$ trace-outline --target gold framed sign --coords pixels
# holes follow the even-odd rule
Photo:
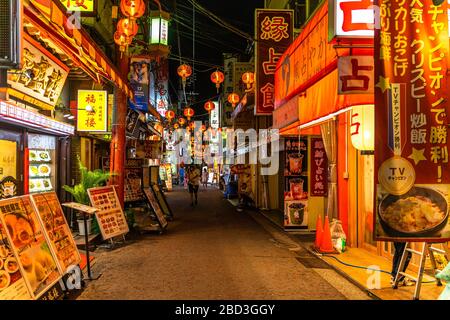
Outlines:
[[[20,99],[22,98],[21,94],[34,98],[54,108],[60,95],[69,72],[69,68],[66,66],[31,37],[24,34],[23,45],[23,58],[21,70],[12,70],[8,72],[7,83],[13,89],[9,93]]]

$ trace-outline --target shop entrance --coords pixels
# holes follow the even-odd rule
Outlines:
[[[21,155],[20,151],[21,141],[21,133],[12,131],[0,130],[0,199],[8,198],[22,194],[22,184],[18,181],[21,181]]]

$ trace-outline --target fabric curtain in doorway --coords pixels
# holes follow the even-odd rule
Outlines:
[[[328,160],[328,185],[327,214],[329,218],[338,218],[337,188],[337,143],[336,120],[334,119],[324,123],[320,125],[322,137],[324,145]]]

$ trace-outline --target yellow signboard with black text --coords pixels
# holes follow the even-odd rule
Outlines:
[[[61,2],[67,10],[69,12],[93,13],[96,11],[95,0],[62,0]]]
[[[107,91],[91,90],[78,90],[77,131],[88,132],[104,132],[108,131],[108,98]]]

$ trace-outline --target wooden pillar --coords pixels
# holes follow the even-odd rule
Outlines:
[[[123,209],[124,205],[125,173],[126,143],[126,132],[125,130],[126,126],[127,104],[127,97],[123,91],[116,87],[115,92],[116,103],[113,114],[112,136],[111,147],[110,169],[111,173],[116,175],[111,179],[111,183],[118,186],[116,190]],[[119,65],[122,79],[127,79],[127,75],[129,67],[127,55],[123,55],[119,61]]]

